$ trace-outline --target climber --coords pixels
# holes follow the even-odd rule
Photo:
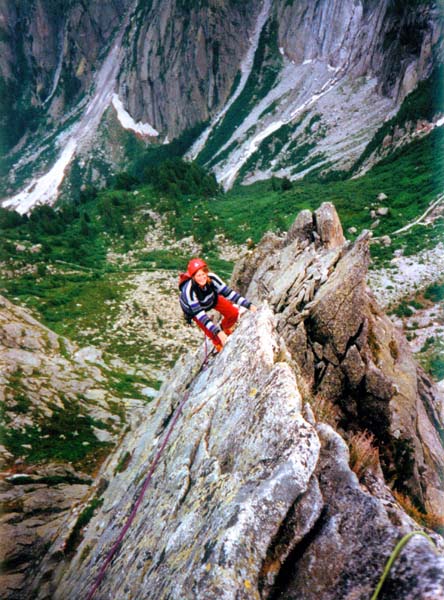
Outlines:
[[[195,322],[204,332],[207,337],[211,339],[217,351],[221,350],[239,317],[239,311],[233,302],[254,312],[257,310],[256,306],[226,285],[216,274],[210,273],[207,264],[200,258],[194,258],[189,261],[186,273],[179,274],[180,304],[188,323]],[[224,316],[219,327],[205,312],[213,308]]]

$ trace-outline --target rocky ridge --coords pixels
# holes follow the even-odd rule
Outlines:
[[[369,241],[364,233],[352,247],[345,243],[334,207],[324,204],[316,213],[302,212],[285,238],[269,235],[237,268],[233,282],[263,307],[258,313],[245,316],[220,355],[212,356],[205,366],[203,348],[179,359],[145,421],[124,438],[120,447],[101,470],[100,481],[106,481],[107,489],[99,495],[103,503],[82,533],[84,537],[77,549],[62,562],[58,550],[66,541],[66,533],[55,540],[34,583],[34,598],[77,598],[88,593],[106,555],[133,506],[151,462],[181,400],[187,401],[132,525],[100,588],[99,597],[144,598],[276,598],[367,599],[375,588],[386,560],[400,537],[418,527],[399,506],[386,484],[377,458],[361,483],[349,467],[349,451],[343,439],[354,429],[372,429],[380,444],[382,468],[392,486],[404,489],[430,512],[440,513],[442,402],[429,379],[417,368],[401,335],[377,307],[365,285]],[[435,554],[428,541],[415,536],[393,567],[380,598],[433,599],[444,597],[443,557]],[[337,432],[320,417],[317,408],[320,399],[338,408]],[[115,470],[124,457],[128,457],[123,470]],[[433,536],[438,546],[444,546],[439,536]]]
[[[234,284],[256,303],[267,299],[277,314],[279,331],[283,336],[299,368],[310,394],[330,399],[340,408],[343,422],[348,429],[367,429],[375,435],[381,446],[381,456],[387,479],[402,487],[407,486],[411,494],[430,511],[444,516],[442,426],[444,413],[443,400],[436,387],[416,363],[402,333],[380,309],[366,284],[366,278],[369,259],[369,233],[363,233],[350,248],[346,242],[334,206],[325,203],[314,213],[302,211],[284,239],[270,233],[252,255],[239,263],[233,278]]]

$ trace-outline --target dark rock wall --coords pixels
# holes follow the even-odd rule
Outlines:
[[[0,112],[1,123],[4,127],[3,150],[9,150],[26,132],[35,130],[47,114],[59,121],[89,88],[115,32],[128,10],[135,10],[125,40],[126,51],[120,71],[119,92],[133,119],[148,122],[170,139],[197,124],[206,122],[227,102],[261,7],[259,2],[231,0],[202,2],[109,0],[102,2],[31,0],[25,3],[3,0],[0,4],[0,84],[2,88]],[[325,0],[294,2],[274,0],[271,16],[278,22],[278,44],[289,58],[298,64],[306,60],[328,60],[330,65],[354,76],[377,75],[380,92],[400,100],[430,73],[439,43],[440,31],[438,7],[432,2],[419,3],[382,0],[371,2]],[[15,128],[7,128],[14,121]]]
[[[207,121],[211,115],[227,101],[242,58],[248,47],[251,34],[260,4],[251,0],[240,2],[233,0],[198,2],[168,1],[155,0],[150,3],[141,2],[136,13],[135,23],[128,35],[128,52],[122,68],[120,86],[123,98],[135,120],[147,121],[157,129],[168,134],[170,139],[199,122]]]
[[[113,0],[85,2],[54,0],[31,0],[27,2],[16,2],[12,0],[3,0],[0,4],[0,101],[0,124],[3,129],[3,150],[8,150],[27,132],[35,129],[43,115],[48,113],[54,117],[63,117],[89,88],[94,71],[99,67],[104,53],[116,29],[120,24],[131,0]]]

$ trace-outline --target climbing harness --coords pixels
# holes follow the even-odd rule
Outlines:
[[[94,596],[100,585],[103,579],[108,566],[119,547],[125,535],[129,529],[136,515],[138,509],[142,501],[156,467],[168,442],[175,425],[181,414],[183,407],[188,399],[190,392],[189,388],[184,395],[175,412],[171,424],[159,449],[155,456],[141,489],[137,500],[130,514],[117,539],[109,551],[97,576],[85,600],[91,600]],[[206,368],[209,356],[207,349],[207,341],[205,337],[205,349],[204,360],[199,371],[202,372]]]
[[[383,572],[376,589],[374,593],[371,598],[371,600],[377,600],[378,597],[384,583],[395,561],[403,548],[413,536],[417,535],[421,535],[424,537],[435,547],[435,545],[431,537],[424,532],[420,530],[415,530],[405,535],[398,543],[395,547],[386,564]]]

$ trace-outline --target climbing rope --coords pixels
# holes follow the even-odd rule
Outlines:
[[[398,557],[400,553],[403,548],[413,536],[417,535],[421,535],[424,537],[435,547],[433,540],[424,532],[420,530],[415,530],[405,535],[398,543],[395,547],[390,556],[386,564],[383,572],[376,589],[374,593],[371,598],[371,600],[376,600],[389,573],[393,564]]]
[[[106,557],[95,581],[88,594],[86,600],[91,600],[94,596],[100,585],[103,579],[108,566],[119,547],[124,537],[131,525],[135,517],[142,500],[151,480],[152,476],[166,446],[176,423],[189,396],[191,390],[187,390],[176,410],[171,424],[159,449],[155,456],[148,473],[145,479],[137,500],[130,514],[117,539],[111,548]],[[205,368],[208,360],[207,341],[205,336],[205,352],[204,359],[199,372]]]

